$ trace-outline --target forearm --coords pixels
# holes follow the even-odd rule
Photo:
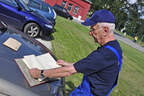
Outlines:
[[[69,76],[77,72],[74,67],[73,64],[75,63],[69,63],[62,60],[58,60],[58,64],[62,66],[62,67],[51,69],[44,70],[43,73],[42,71],[36,68],[35,68],[29,70],[30,75],[34,78],[40,78],[41,74],[41,71],[42,73],[42,74],[46,77],[51,78],[58,78],[62,77]]]
[[[45,77],[54,78],[58,78],[72,75],[72,74],[76,73],[76,71],[74,67],[72,66],[74,65],[68,65],[70,66],[60,67],[61,68],[48,69],[44,71],[44,75]]]

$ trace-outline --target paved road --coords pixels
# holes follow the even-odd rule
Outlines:
[[[144,52],[144,47],[141,46],[135,43],[129,39],[124,37],[124,36],[121,35],[117,33],[115,33],[115,37],[116,39],[121,41],[130,46],[137,49],[138,50],[142,52]]]
[[[138,50],[142,52],[144,52],[144,47],[142,47],[139,45],[135,43],[127,38],[126,38],[123,36],[117,33],[115,33],[115,37],[116,39],[121,41],[130,46],[137,49]],[[41,43],[51,50],[52,50],[52,46],[51,41],[52,39],[53,41],[54,37],[51,38],[47,37],[47,39],[36,38],[38,39],[35,39],[41,42]]]
[[[42,37],[40,38],[36,38],[36,40],[38,40],[40,42],[49,49],[52,50],[52,47],[51,40],[53,40],[53,36],[51,37],[46,37],[46,39],[42,39]]]

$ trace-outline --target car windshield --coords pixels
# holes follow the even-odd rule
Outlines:
[[[47,5],[43,5],[42,8],[43,10],[51,13],[50,7]]]
[[[31,11],[32,11],[26,4],[26,2],[30,1],[28,0],[19,0],[22,5],[23,5],[26,10]]]
[[[27,5],[29,2],[29,0],[21,0]]]

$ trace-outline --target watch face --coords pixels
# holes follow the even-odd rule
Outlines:
[[[43,81],[45,78],[44,73],[43,75],[44,71],[45,70],[41,70],[40,78],[38,78],[39,81]]]
[[[45,74],[41,73],[41,77],[44,77],[44,75]]]
[[[41,77],[44,77],[44,70],[41,70],[41,75],[40,73]]]
[[[44,70],[41,70],[41,74],[45,73],[44,72]]]
[[[38,78],[39,81],[43,81],[45,78],[44,73],[43,75],[43,71],[40,75],[40,78]]]

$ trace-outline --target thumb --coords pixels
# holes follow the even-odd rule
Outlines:
[[[61,64],[65,62],[64,60],[57,60],[57,64]]]

